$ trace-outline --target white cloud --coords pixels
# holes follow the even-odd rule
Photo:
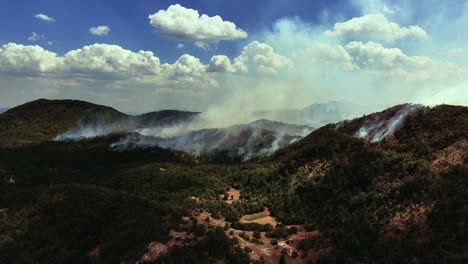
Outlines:
[[[200,86],[210,87],[217,86],[217,84],[215,80],[211,78],[211,76],[207,75],[207,66],[201,63],[199,59],[193,56],[188,54],[184,54],[173,64],[164,64],[162,68],[165,75],[167,79],[172,80],[177,80],[184,83],[194,84],[194,83]]]
[[[219,16],[215,16],[211,17],[204,14],[200,15],[197,10],[186,8],[178,4],[172,5],[166,10],[161,10],[154,14],[149,15],[150,23],[153,26],[162,34],[166,36],[180,40],[188,40],[203,43],[217,42],[221,40],[227,40],[243,38],[247,38],[247,33],[236,26],[233,22],[225,21]]]
[[[149,51],[143,51],[133,52],[116,45],[100,44],[95,44],[79,49],[73,50],[65,54],[64,61],[70,72],[92,75],[98,75],[105,74],[109,77],[122,78],[134,78],[138,76],[153,75],[158,73],[160,64],[159,58],[155,57],[153,53]]]
[[[407,27],[403,27],[396,23],[390,21],[382,14],[370,14],[353,18],[345,22],[337,23],[334,25],[333,30],[329,30],[325,31],[325,35],[330,36],[356,39],[379,40],[390,42],[408,37],[427,39],[428,35],[424,29],[416,25],[412,25]]]
[[[4,44],[0,49],[0,72],[10,74],[24,76],[29,76],[27,75],[35,76],[46,73],[50,73],[56,71],[62,65],[62,59],[55,53],[45,50],[41,47],[37,46],[26,46],[13,43]]]
[[[40,35],[35,32],[32,32],[31,36],[29,37],[28,38],[29,41],[34,42],[38,40],[40,40],[40,39],[45,37],[44,35]]]
[[[96,35],[100,36],[104,35],[108,35],[111,29],[108,26],[102,25],[103,26],[91,27],[89,30],[90,33]]]
[[[179,49],[180,49],[184,48],[184,44],[182,43],[178,43],[180,44],[177,44],[176,48]]]
[[[202,49],[207,50],[209,49],[209,44],[202,42],[196,41],[195,43],[194,41],[194,46]]]
[[[244,73],[251,72],[267,74],[276,74],[281,72],[290,70],[293,68],[293,64],[292,60],[286,57],[274,52],[273,48],[267,44],[256,41],[254,41],[249,44],[245,46],[242,52],[238,57],[234,59],[233,67],[235,68],[237,72]]]
[[[233,68],[230,60],[227,56],[223,55],[216,55],[211,58],[208,70],[212,72],[221,72],[233,73],[235,72],[234,68]]]
[[[50,22],[55,22],[55,19],[44,14],[40,13],[41,14],[37,14],[36,13],[35,18],[45,21]]]
[[[166,65],[171,69],[172,76],[201,76],[205,71],[205,67],[198,58],[188,54],[183,54],[174,64],[170,65]]]
[[[210,62],[209,69],[210,71],[219,72],[227,72],[241,74],[245,74],[249,73],[254,74],[276,74],[291,70],[293,67],[293,61],[286,57],[275,52],[272,47],[264,43],[261,43],[257,41],[253,41],[245,47],[240,55],[234,59],[232,65],[228,57],[221,55],[213,56]]]
[[[344,47],[346,51],[352,59],[354,65],[355,65],[360,69],[375,69],[388,70],[402,67],[408,63],[409,57],[405,54],[398,48],[386,48],[382,45],[378,43],[372,42],[363,43],[358,41],[354,41],[349,43]]]
[[[441,81],[451,79],[462,79],[467,77],[467,72],[463,69],[453,64],[446,62],[434,60],[428,57],[420,56],[410,56],[406,54],[398,48],[385,48],[381,43],[369,42],[365,43],[357,41],[353,41],[344,46],[329,44],[317,44],[307,52],[317,60],[332,63],[342,66],[347,70],[352,70],[376,74],[392,78],[403,80],[420,81],[420,83],[429,83],[436,80]]]
[[[126,82],[132,82],[136,84],[157,87],[169,87],[193,89],[204,89],[216,87],[217,83],[207,71],[207,67],[197,58],[187,54],[183,55],[173,64],[161,64],[159,59],[150,51],[142,51],[134,52],[123,48],[117,45],[101,44],[95,44],[78,49],[70,51],[61,57],[38,46],[26,46],[10,43],[0,48],[0,74],[29,78],[34,77],[38,78],[45,77],[50,79],[67,80],[77,83],[84,82],[105,82],[107,87],[119,87],[130,84]]]
[[[460,48],[454,48],[456,49],[452,49],[448,50],[448,55],[452,57],[462,57],[466,54],[465,53],[464,49]]]

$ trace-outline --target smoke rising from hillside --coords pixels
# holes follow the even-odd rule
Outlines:
[[[441,104],[446,104],[457,105],[468,106],[468,81],[451,87],[440,87],[427,90],[429,91],[424,91],[415,96],[414,102],[422,104],[429,106],[433,106]]]
[[[113,123],[95,122],[82,125],[56,137],[55,141],[75,141],[118,133],[124,135],[110,146],[116,150],[125,150],[139,148],[159,147],[183,151],[196,155],[212,155],[221,151],[230,156],[241,156],[245,159],[270,154],[283,146],[291,143],[310,133],[312,128],[305,126],[287,124],[265,120],[261,120],[243,125],[238,125],[222,128],[206,128],[214,123],[210,122],[204,115],[199,115],[193,119],[187,120],[174,120],[169,123],[155,125],[150,123],[142,123],[130,118]]]
[[[394,115],[387,120],[381,118],[377,120],[368,120],[353,136],[360,138],[364,138],[368,140],[373,143],[379,142],[386,139],[392,137],[397,130],[402,127],[407,117],[412,114],[424,108],[422,105],[407,105],[397,111],[396,111]]]

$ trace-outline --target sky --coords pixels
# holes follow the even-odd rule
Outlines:
[[[200,0],[192,1],[142,0],[81,0],[4,0],[0,13],[0,107],[10,107],[40,98],[61,99],[67,98],[84,100],[111,106],[125,112],[137,113],[163,109],[178,109],[200,111],[231,118],[243,111],[282,109],[301,109],[313,103],[344,100],[360,104],[396,104],[410,102],[433,105],[442,103],[468,105],[468,32],[468,1],[404,0],[334,0],[330,1],[290,0]]]

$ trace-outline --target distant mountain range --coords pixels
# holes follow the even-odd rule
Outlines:
[[[6,107],[0,107],[0,113],[6,112],[6,111],[11,108]]]
[[[308,125],[314,127],[319,127],[331,123],[335,123],[343,120],[352,119],[370,113],[383,110],[389,106],[382,105],[365,105],[357,104],[347,101],[342,100],[340,101],[333,101],[326,103],[316,103],[302,109],[294,110],[283,110],[261,111],[257,111],[253,113],[254,117],[261,118],[283,122]]]

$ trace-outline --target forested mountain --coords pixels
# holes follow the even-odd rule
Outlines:
[[[347,263],[466,263],[468,256],[467,222],[468,186],[468,107],[444,105],[431,108],[412,105],[401,105],[353,120],[323,126],[292,144],[280,149],[270,156],[245,162],[235,162],[228,165],[199,158],[183,152],[152,147],[117,151],[109,146],[127,135],[117,134],[75,141],[45,141],[37,144],[0,146],[0,263],[250,263]],[[10,118],[14,114],[29,119],[11,110],[0,117],[3,123],[13,127],[26,125]],[[43,131],[43,135],[52,135],[68,124],[55,121],[61,127]],[[47,121],[46,110],[39,111],[40,115],[31,110],[28,114]],[[105,108],[109,118],[120,118],[121,114]]]
[[[11,145],[20,145],[33,144],[52,140],[58,136],[68,132],[73,133],[74,129],[78,130],[97,127],[101,128],[106,127],[103,132],[105,134],[110,133],[125,132],[143,126],[155,126],[185,120],[198,114],[198,113],[170,110],[155,112],[134,116],[127,115],[107,106],[93,104],[88,102],[76,100],[55,100],[39,99],[8,110],[8,111],[0,115],[0,145],[6,146]]]

